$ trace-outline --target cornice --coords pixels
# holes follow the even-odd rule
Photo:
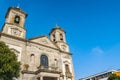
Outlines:
[[[29,71],[25,70],[21,71],[22,74],[26,74],[24,73],[29,74],[35,74],[36,75],[40,73],[40,72],[44,72],[51,73],[60,74],[62,72],[58,71],[54,71],[42,69],[40,69],[36,71]]]
[[[38,36],[30,38],[27,40],[32,40],[44,37],[48,37],[45,35],[41,35],[43,36]]]
[[[54,48],[49,46],[38,43],[31,41],[28,40],[27,42],[28,42],[39,45],[49,48],[53,49],[66,54],[72,55],[72,54],[68,52],[62,51],[59,49]]]
[[[20,28],[25,30],[26,32],[26,29],[25,28],[18,25],[19,24],[11,23],[4,23],[5,26],[5,24],[14,25]],[[4,27],[4,26],[3,25],[3,27]]]
[[[38,43],[28,40],[18,37],[13,36],[8,34],[2,33],[0,31],[0,36],[4,36],[15,39],[26,42],[27,44],[27,42],[35,44],[49,48],[53,49],[66,54],[72,55],[72,54],[68,52],[62,51],[59,49],[48,46]]]
[[[59,27],[57,27],[53,28],[50,32],[49,35],[54,31],[56,30],[60,30],[64,32],[65,34],[66,32],[66,31]]]
[[[10,38],[16,39],[22,41],[27,42],[27,40],[26,39],[14,36],[4,33],[1,33],[0,31],[1,36],[6,36]]]
[[[26,18],[28,15],[27,13],[22,10],[23,9],[13,7],[9,7],[9,8],[5,17],[6,18],[7,18],[9,13],[11,9],[21,12],[23,15],[24,13]]]

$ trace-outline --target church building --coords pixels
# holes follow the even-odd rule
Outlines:
[[[6,20],[4,24],[0,33],[0,41],[2,41],[6,43],[6,45],[8,45],[10,49],[14,51],[17,57],[18,61],[22,62],[21,63],[21,68],[20,77],[17,79],[15,80],[75,80],[74,69],[73,70],[72,55],[69,49],[69,45],[67,44],[65,34],[66,34],[65,30],[64,30],[57,25],[52,29],[51,30],[49,34],[49,37],[45,36],[41,36],[35,37],[28,39],[26,39],[26,32],[27,32],[24,26],[25,26],[25,22],[27,15],[22,9],[14,7],[10,7],[7,12],[6,17],[5,15]]]

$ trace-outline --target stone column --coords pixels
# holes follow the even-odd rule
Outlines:
[[[60,77],[60,80],[63,80],[63,77]]]
[[[57,80],[60,80],[58,76]]]
[[[43,77],[41,75],[40,80],[43,80]]]

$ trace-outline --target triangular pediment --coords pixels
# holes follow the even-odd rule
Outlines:
[[[54,48],[58,49],[57,45],[50,40],[47,36],[40,36],[33,38],[32,38],[28,40],[39,44],[40,44]]]

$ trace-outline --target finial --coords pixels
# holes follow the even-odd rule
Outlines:
[[[55,28],[59,28],[58,24],[56,24]]]
[[[17,8],[20,8],[20,2],[18,2]]]

